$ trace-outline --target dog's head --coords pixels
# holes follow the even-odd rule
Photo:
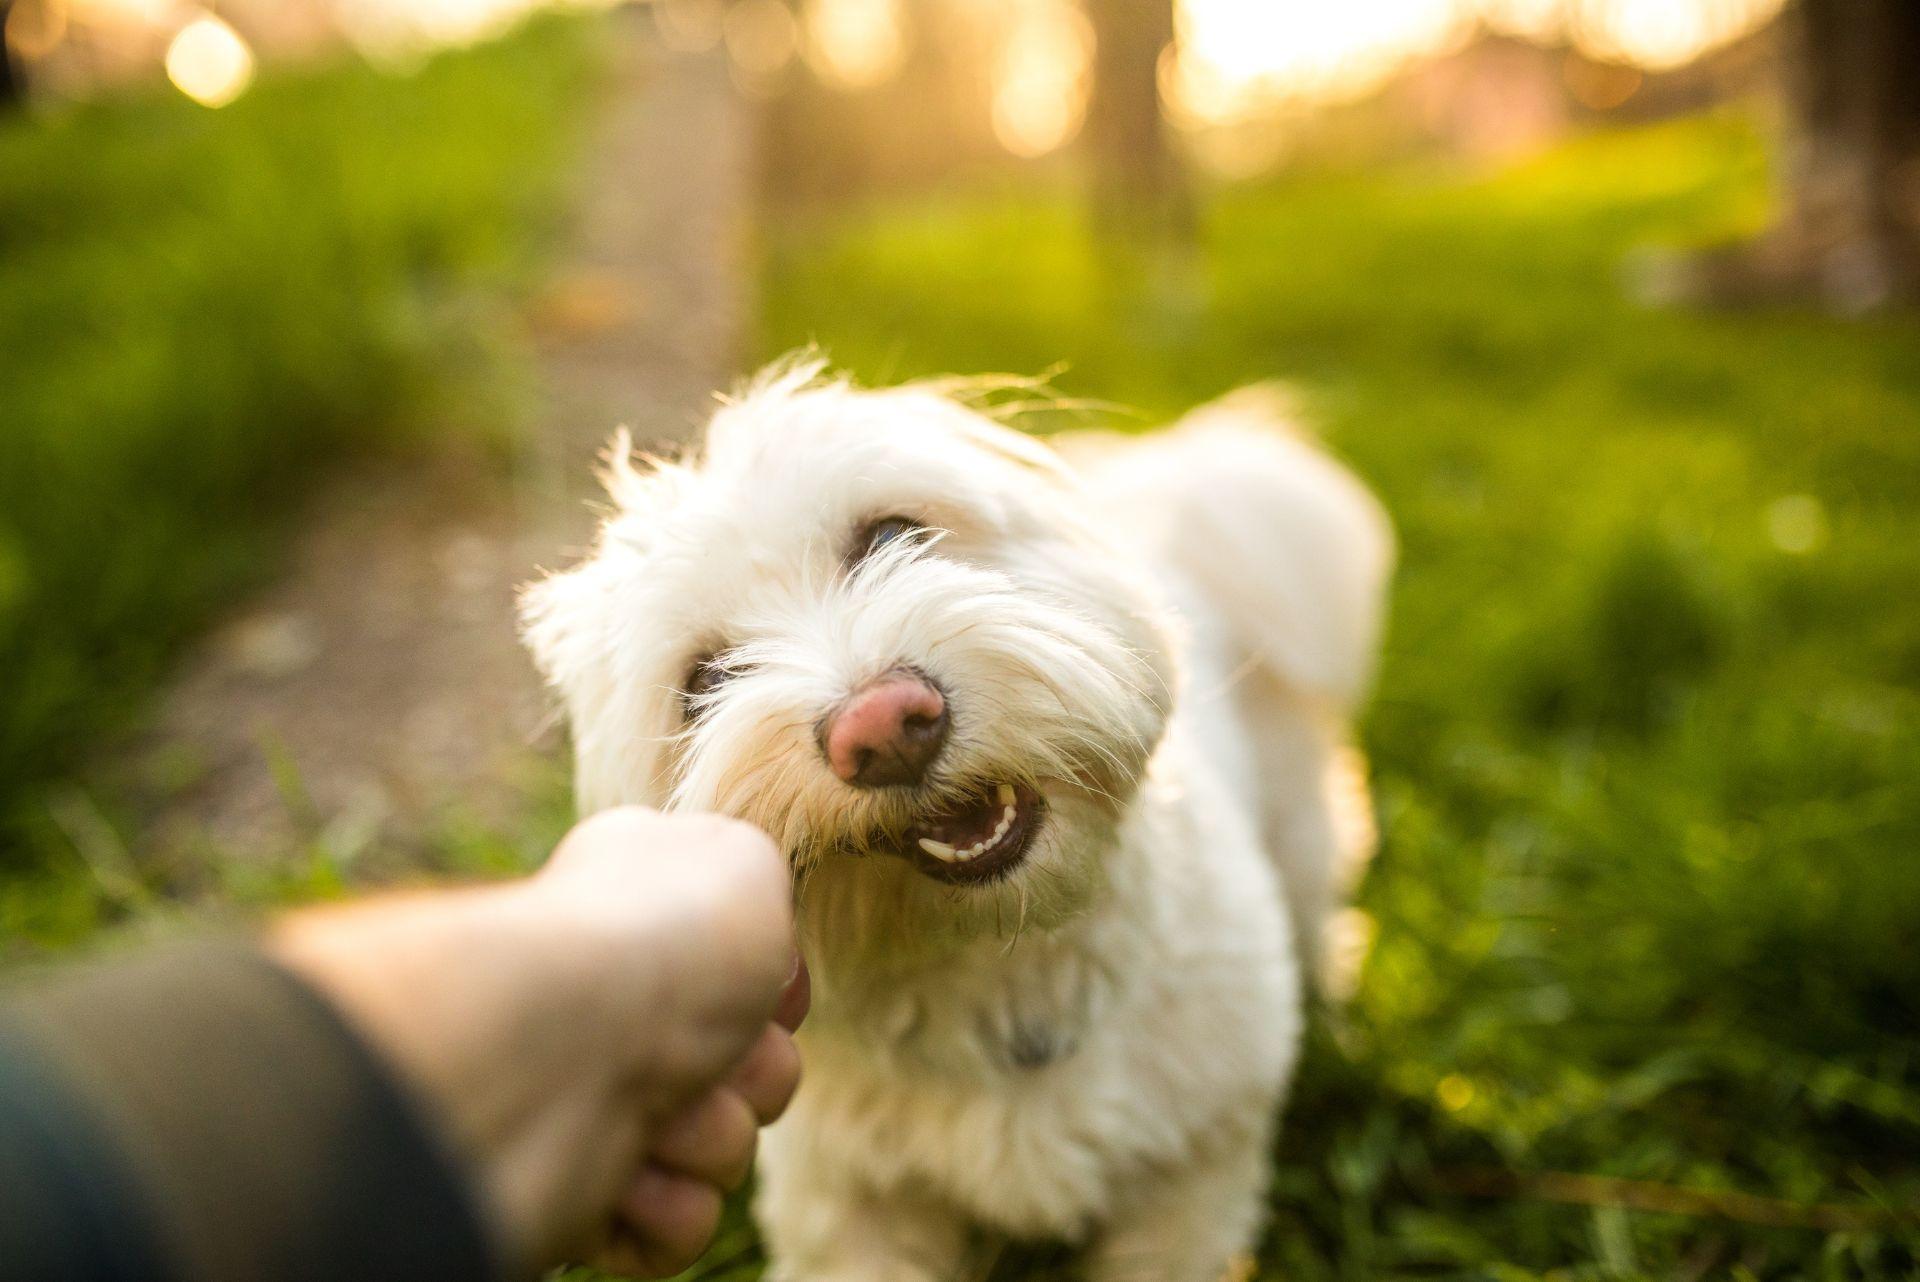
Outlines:
[[[627,803],[722,812],[756,822],[789,852],[817,929],[857,932],[911,912],[919,928],[957,936],[1073,911],[1101,884],[1101,860],[1165,724],[1172,676],[1162,615],[1138,571],[1103,538],[1068,474],[1046,448],[930,386],[870,391],[820,379],[814,366],[778,369],[717,411],[697,459],[636,468],[618,444],[608,480],[615,506],[589,559],[528,589],[523,605],[528,642],[571,716],[583,809]]]

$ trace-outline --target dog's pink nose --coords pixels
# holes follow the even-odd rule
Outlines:
[[[934,684],[916,673],[897,668],[862,687],[828,717],[821,730],[821,748],[835,776],[854,786],[866,788],[918,783],[938,756],[948,734],[949,719],[944,698]]]

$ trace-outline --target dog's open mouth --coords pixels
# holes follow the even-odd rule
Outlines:
[[[978,800],[952,811],[924,818],[905,831],[902,851],[924,875],[956,884],[983,882],[1009,872],[1025,858],[1039,829],[1045,805],[1039,793],[1023,784],[1002,783],[989,786]]]

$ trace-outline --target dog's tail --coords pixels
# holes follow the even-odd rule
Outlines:
[[[1255,758],[1250,780],[1267,842],[1283,877],[1305,961],[1337,987],[1323,962],[1331,916],[1373,848],[1373,834],[1363,758],[1348,743],[1349,720],[1370,683],[1385,613],[1385,594],[1395,555],[1391,523],[1370,491],[1301,427],[1293,393],[1278,385],[1257,385],[1198,408],[1170,430],[1101,454],[1096,487],[1147,541],[1197,607],[1194,648],[1207,654],[1188,697],[1201,707],[1216,697],[1230,701],[1245,724]]]
[[[1319,447],[1301,425],[1292,393],[1277,384],[1261,384],[1241,389],[1193,411],[1161,440],[1172,451],[1162,493],[1174,509],[1165,551],[1204,592],[1242,654],[1285,683],[1344,714],[1354,708],[1369,686],[1385,611],[1385,589],[1394,561],[1394,538],[1385,512],[1359,479]]]

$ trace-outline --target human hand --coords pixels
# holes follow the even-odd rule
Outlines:
[[[588,1254],[622,1272],[669,1274],[696,1259],[717,1225],[722,1191],[745,1177],[758,1126],[780,1114],[798,1082],[798,1056],[789,1033],[806,1011],[806,981],[794,950],[788,880],[778,852],[759,830],[728,820],[623,809],[596,815],[571,831],[544,870],[525,881],[458,891],[430,892],[296,914],[279,925],[270,944],[280,958],[331,998],[423,1093],[474,1167],[504,1254],[524,1273]]]

